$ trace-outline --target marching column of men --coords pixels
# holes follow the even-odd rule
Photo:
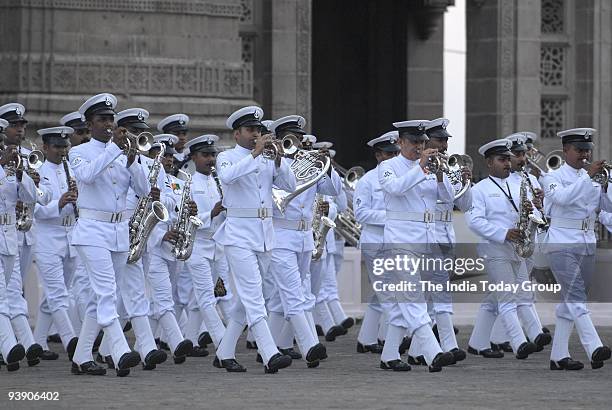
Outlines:
[[[147,141],[149,112],[139,107],[116,112],[116,96],[105,93],[90,97],[78,110],[63,117],[59,126],[38,130],[45,154],[23,147],[27,121],[23,104],[10,103],[0,107],[0,133],[4,139],[0,157],[1,229],[0,258],[5,280],[0,285],[0,354],[9,371],[17,370],[24,357],[30,367],[59,357],[47,345],[47,335],[57,333],[75,374],[106,375],[106,365],[124,377],[139,363],[147,371],[166,361],[168,349],[176,365],[208,354],[208,344],[215,350],[214,367],[242,373],[247,368],[236,360],[236,344],[247,326],[247,347],[256,348],[265,373],[275,373],[301,358],[312,369],[328,357],[319,335],[329,342],[345,334],[354,323],[340,305],[337,276],[342,266],[345,240],[332,225],[354,217],[358,240],[370,285],[380,278],[374,267],[375,259],[400,257],[414,261],[420,258],[455,259],[456,243],[453,220],[454,208],[464,212],[469,228],[481,238],[477,249],[490,283],[518,283],[529,280],[535,257],[521,252],[526,238],[520,223],[524,215],[547,221],[547,230],[535,235],[539,253],[547,254],[551,271],[562,289],[553,338],[539,320],[533,292],[489,292],[481,305],[466,351],[488,358],[502,358],[504,350],[523,360],[552,342],[550,370],[579,370],[584,365],[568,353],[569,336],[576,329],[593,369],[600,368],[611,355],[592,323],[585,300],[595,267],[595,218],[612,227],[612,205],[605,180],[595,179],[607,166],[601,161],[590,162],[595,129],[583,128],[560,131],[565,163],[549,173],[529,166],[537,135],[522,131],[479,147],[490,175],[471,187],[472,171],[464,166],[452,180],[448,168],[448,119],[410,120],[393,123],[395,129],[367,142],[378,165],[351,184],[331,164],[316,182],[302,185],[304,169],[297,156],[332,160],[332,144],[305,133],[305,119],[297,114],[263,122],[263,109],[252,105],[231,113],[226,122],[237,145],[220,153],[219,136],[207,134],[188,140],[188,115],[172,114],[158,123],[158,134]],[[457,342],[450,291],[425,292],[418,286],[407,292],[375,292],[369,295],[362,325],[357,337],[357,352],[381,354],[379,368],[406,372],[413,365],[425,365],[433,373],[467,358]],[[442,285],[451,279],[446,269],[421,266],[411,272],[396,268],[383,273],[382,280],[415,284],[424,279]],[[34,332],[30,328],[22,284],[35,258],[43,291]],[[142,203],[163,210],[151,226],[141,226]],[[136,340],[132,350],[123,331],[131,327]],[[329,230],[318,230],[325,220],[333,221]],[[139,238],[138,227],[149,231]],[[400,358],[407,350],[408,362]]]

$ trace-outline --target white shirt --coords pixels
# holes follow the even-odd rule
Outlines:
[[[72,223],[76,221],[75,212],[75,207],[71,204],[66,204],[60,211],[59,206],[59,201],[62,195],[68,191],[68,186],[63,164],[55,164],[47,160],[39,170],[41,181],[44,179],[50,188],[51,200],[47,205],[43,205],[37,204],[34,211],[37,241],[35,247],[36,252],[41,252],[54,254],[63,256],[70,255],[69,237],[72,230],[72,226],[63,226],[57,223],[66,218],[72,219]],[[69,172],[70,174],[70,166],[68,163]]]
[[[161,200],[167,208],[169,215],[169,220],[166,222],[159,222],[150,234],[147,244],[147,250],[168,260],[174,260],[176,259],[171,252],[173,245],[168,242],[162,241],[164,236],[169,229],[176,223],[177,219],[178,206],[180,206],[185,181],[181,180],[173,175],[165,174],[163,184],[159,186],[161,190]]]
[[[78,206],[80,210],[87,209],[113,213],[126,211],[126,202],[128,190],[130,186],[140,195],[148,195],[150,188],[144,169],[139,163],[137,159],[127,168],[127,157],[122,154],[122,150],[114,143],[104,143],[94,139],[75,147],[70,151],[71,165],[76,178],[79,193],[78,200]],[[71,245],[85,245],[102,247],[115,252],[126,252],[129,248],[129,240],[128,227],[126,223],[102,222],[85,218],[81,215],[73,229]]]
[[[15,175],[8,177],[5,172],[4,168],[0,167],[0,214],[8,214],[15,215],[15,208],[17,200],[27,203],[34,203],[37,198],[36,187],[33,180],[23,171],[21,182],[17,182]],[[0,230],[2,234],[0,237],[0,254],[7,255],[16,255],[18,250],[17,246],[18,242],[17,232],[15,224],[0,225]]]
[[[553,250],[555,244],[566,244],[557,250],[568,249],[567,244],[574,244],[571,252],[588,255],[594,254],[596,239],[594,230],[587,230],[563,228],[553,226],[555,217],[574,220],[595,219],[597,210],[612,211],[612,207],[609,196],[604,193],[600,184],[593,182],[585,169],[574,169],[566,163],[559,168],[546,174],[542,179],[545,196],[545,200],[548,204],[547,210],[551,219],[551,225],[544,239],[549,251]]]
[[[281,161],[281,165],[277,168],[274,161],[265,159],[261,154],[254,159],[250,150],[237,145],[233,149],[222,152],[217,156],[218,174],[224,194],[223,204],[226,209],[239,208],[248,209],[273,208],[272,193],[272,184],[288,192],[294,192],[296,185],[296,180],[286,161]],[[214,239],[223,245],[234,245],[261,252],[273,249],[275,240],[272,218],[241,218],[228,216],[215,235]]]
[[[423,214],[427,212],[434,213],[436,208],[436,201],[453,202],[453,194],[451,186],[445,174],[443,182],[438,182],[436,175],[432,173],[426,174],[420,166],[418,161],[409,160],[400,154],[379,164],[378,169],[378,179],[384,194],[385,208],[387,212],[411,212]],[[420,222],[387,218],[384,230],[384,243],[390,245],[413,244],[412,249],[430,252],[434,250],[429,244],[437,243],[435,235],[435,223]]]
[[[216,245],[212,237],[225,218],[225,211],[211,219],[211,212],[215,205],[221,198],[216,184],[212,175],[206,175],[196,172],[193,176],[191,191],[192,198],[197,205],[198,211],[197,217],[204,223],[196,232],[196,239],[194,245],[194,252],[202,254],[207,258],[212,260],[215,256],[215,249]]]

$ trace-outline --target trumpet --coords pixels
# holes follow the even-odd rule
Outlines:
[[[612,164],[608,163],[609,162],[604,161],[602,170],[596,174],[591,177],[592,181],[601,184],[599,185],[604,185],[608,184],[611,180],[610,180],[612,169]],[[585,159],[583,161],[585,165],[589,165],[592,163]]]
[[[352,195],[360,178],[365,174],[365,169],[360,166],[354,166],[348,169],[342,166],[332,159],[332,164],[338,173],[343,179],[343,184],[347,192],[347,196],[350,192],[351,196],[349,203],[353,202],[352,201]]]
[[[124,146],[122,146],[125,155],[135,154],[139,152],[147,152],[151,149],[152,143],[154,139],[152,134],[148,131],[142,132],[138,134],[134,134],[126,130],[126,142]],[[106,132],[112,135],[113,129],[107,129]],[[114,138],[112,136],[109,142]]]
[[[266,144],[261,155],[265,158],[270,160],[274,160],[279,157],[287,157],[295,154],[301,147],[301,143],[297,136],[293,134],[288,134],[280,140],[274,140]]]

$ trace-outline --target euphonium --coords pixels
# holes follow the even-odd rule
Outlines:
[[[545,225],[545,221],[533,213],[532,207],[526,206],[530,201],[528,197],[528,175],[521,171],[521,177],[519,211],[519,220],[516,227],[521,231],[521,240],[512,244],[518,256],[525,258],[531,257],[535,249],[535,237],[537,232],[538,226]]]
[[[132,264],[136,262],[141,258],[146,246],[148,238],[153,229],[158,222],[166,222],[169,218],[169,213],[165,206],[159,201],[154,201],[149,194],[139,199],[137,206],[129,222],[129,233],[130,243],[127,263]],[[165,145],[160,143],[160,151],[152,163],[148,178],[151,187],[155,187],[162,165],[161,161],[165,153]]]
[[[323,202],[325,202],[323,195],[319,194],[316,194],[316,198],[313,205],[313,220],[312,229],[315,246],[315,248],[312,253],[312,260],[317,261],[322,257],[324,250],[327,233],[331,229],[336,227],[334,221],[322,214],[321,209]]]
[[[191,191],[192,175],[180,170],[177,171],[185,175],[185,183],[178,212],[178,220],[172,229],[178,233],[178,238],[172,250],[172,254],[179,260],[186,260],[190,257],[193,250],[194,243],[196,236],[196,230],[204,224],[198,217],[190,215],[190,211],[188,203],[191,197]]]

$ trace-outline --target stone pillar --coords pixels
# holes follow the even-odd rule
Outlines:
[[[466,109],[466,152],[475,159],[475,174],[477,178],[487,173],[477,151],[478,147],[488,141],[505,136],[515,131],[539,129],[539,115],[540,93],[539,78],[540,56],[539,41],[540,19],[540,0],[498,0],[494,1],[468,0],[467,7],[467,65],[466,92],[467,96]]]

